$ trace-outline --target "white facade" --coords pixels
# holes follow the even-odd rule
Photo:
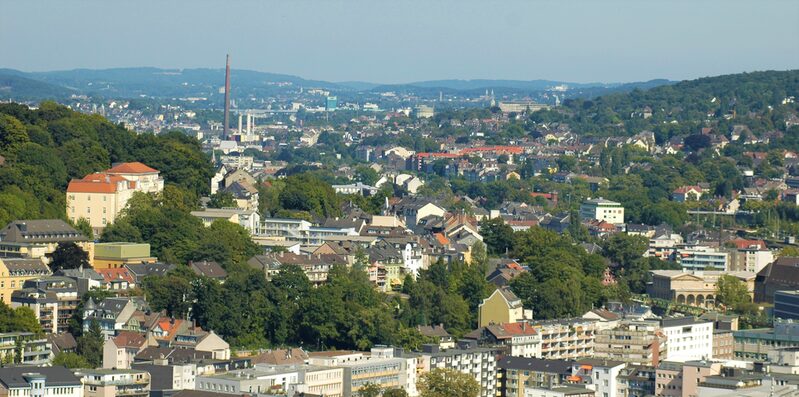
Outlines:
[[[677,318],[675,319],[664,319],[662,322],[662,329],[667,338],[666,345],[666,355],[665,359],[669,361],[682,362],[696,360],[707,360],[712,358],[713,347],[713,322],[698,321],[691,318]]]
[[[602,220],[615,225],[624,224],[624,207],[619,203],[599,198],[597,199],[590,199],[581,204],[580,211],[580,215],[581,219],[593,219]]]

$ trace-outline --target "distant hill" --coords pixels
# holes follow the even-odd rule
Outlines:
[[[4,69],[0,69],[0,99],[30,100],[37,101],[43,99],[59,99],[67,97],[76,92],[67,88],[57,85],[44,82],[26,77],[18,71]]]

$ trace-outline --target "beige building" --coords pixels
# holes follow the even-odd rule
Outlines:
[[[651,297],[673,301],[682,304],[704,307],[711,307],[715,306],[716,284],[721,275],[732,275],[745,283],[751,296],[754,294],[754,284],[756,273],[752,272],[697,271],[690,272],[682,270],[656,270],[651,272],[653,281],[647,288],[647,292]]]
[[[150,251],[150,245],[146,243],[111,242],[109,243],[96,243],[94,246],[94,254],[92,260],[92,267],[95,269],[110,269],[121,268],[128,264],[154,263],[157,262],[157,258],[151,256]]]
[[[599,330],[596,335],[594,343],[594,357],[621,361],[631,364],[648,365],[657,366],[662,358],[664,358],[666,350],[666,337],[657,321],[624,321],[617,328]]]
[[[38,220],[15,220],[6,225],[0,232],[0,257],[15,258],[40,258],[46,262],[50,260],[45,256],[55,251],[59,243],[74,243],[88,253],[91,259],[94,242],[87,241],[89,239],[64,221],[59,219],[40,219]]]
[[[84,397],[148,397],[150,392],[150,375],[147,371],[127,369],[90,369],[77,371],[76,375],[80,377],[84,386]]]
[[[25,281],[31,279],[47,276],[51,273],[49,267],[40,259],[28,259],[0,258],[0,300],[9,306],[11,303],[11,296],[14,291],[22,288]]]
[[[495,291],[479,305],[478,322],[478,327],[484,327],[491,324],[515,323],[524,320],[528,317],[532,318],[532,316],[525,316],[525,311],[522,305],[522,301],[508,288],[500,288]]]
[[[158,171],[138,162],[120,164],[100,173],[90,174],[81,179],[73,179],[68,185],[66,195],[66,206],[67,216],[70,221],[75,222],[82,218],[88,220],[92,228],[99,231],[114,221],[117,216],[125,207],[134,192],[157,193],[163,191],[164,181],[160,177]]]

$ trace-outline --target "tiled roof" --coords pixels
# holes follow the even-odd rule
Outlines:
[[[137,174],[158,173],[159,171],[152,168],[140,162],[130,162],[118,164],[107,170],[106,172],[110,173],[119,174]]]
[[[123,185],[129,188],[132,183],[119,176],[97,173],[93,174],[90,174],[82,179],[73,179],[69,184],[67,188],[67,192],[72,193],[115,193],[120,186],[120,182],[124,182]]]

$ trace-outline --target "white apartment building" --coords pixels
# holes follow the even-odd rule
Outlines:
[[[371,349],[370,353],[350,351],[334,351],[311,353],[308,363],[316,366],[343,368],[343,397],[350,397],[357,396],[359,391],[367,384],[375,384],[383,388],[403,388],[411,397],[418,396],[415,386],[417,379],[416,375],[417,371],[416,359],[395,354],[395,348],[377,346]]]
[[[299,242],[306,245],[321,245],[326,238],[338,236],[357,236],[360,234],[353,228],[339,228],[315,226],[311,223],[304,220],[281,218],[261,218],[260,230],[256,233],[258,237],[267,237]]]
[[[595,199],[589,199],[582,203],[580,209],[580,215],[581,219],[593,219],[602,220],[615,225],[624,224],[624,208],[620,203],[600,198]]]
[[[697,271],[710,270],[723,271],[728,270],[728,253],[716,249],[711,247],[703,246],[688,246],[679,248],[676,252],[676,260],[686,271]]]
[[[707,360],[712,358],[713,346],[713,322],[697,319],[693,317],[676,317],[674,318],[666,318],[661,321],[661,328],[667,339],[666,344],[666,351],[664,359],[673,362],[683,362],[697,360]]]
[[[251,235],[257,234],[260,226],[260,216],[257,211],[237,208],[204,208],[206,209],[191,212],[191,215],[200,218],[205,226],[210,226],[215,220],[225,220],[243,227],[248,230]]]
[[[8,397],[49,397],[53,396],[64,397],[84,397],[84,389],[80,378],[74,375],[72,371],[62,366],[55,366],[51,367],[12,367],[0,368],[0,395]]]
[[[580,377],[579,383],[584,384],[587,388],[595,390],[598,397],[615,397],[619,396],[617,378],[622,369],[626,368],[626,363],[620,361],[616,361],[599,359],[583,359],[577,361],[572,367],[572,376]]]
[[[420,365],[425,372],[438,368],[452,369],[473,376],[481,388],[480,397],[492,397],[496,395],[497,370],[494,350],[485,348],[477,348],[475,343],[466,343],[461,341],[457,349],[440,350],[438,345],[424,345],[420,357]]]

